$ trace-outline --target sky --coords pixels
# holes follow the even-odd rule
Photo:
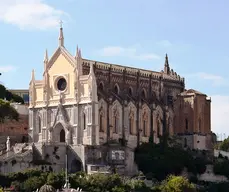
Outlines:
[[[168,53],[170,67],[185,79],[186,89],[193,88],[208,95],[212,101],[212,129],[215,133],[229,135],[229,38],[228,11],[229,0],[194,0],[190,1],[178,0],[117,0],[113,1],[105,0],[10,0],[0,0],[0,41],[1,47],[0,80],[8,89],[28,89],[32,68],[36,73],[36,79],[41,79],[43,68],[43,61],[46,48],[50,58],[58,45],[59,21],[63,20],[65,46],[74,56],[77,45],[81,48],[83,58],[148,69],[158,71],[163,69],[165,53]]]

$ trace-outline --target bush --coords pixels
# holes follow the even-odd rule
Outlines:
[[[220,159],[216,160],[213,166],[213,170],[214,174],[219,175],[223,175],[227,177],[228,179],[229,177],[229,161],[224,159]]]
[[[206,168],[206,162],[204,158],[198,158],[194,159],[192,154],[190,151],[186,151],[179,147],[171,147],[167,146],[164,144],[155,144],[148,142],[150,143],[144,143],[137,148],[135,152],[135,161],[138,166],[139,170],[143,172],[148,178],[148,175],[155,178],[160,181],[165,179],[168,175],[172,174],[176,175],[180,174],[185,167],[187,168],[189,172],[191,172],[196,175],[197,173],[201,173],[205,172]]]
[[[188,180],[183,177],[179,176],[170,176],[165,180],[163,181],[159,188],[161,191],[162,192],[196,192],[195,186],[188,181]]]
[[[6,118],[13,120],[17,120],[18,122],[19,116],[19,115],[17,111],[16,112],[15,108],[10,105],[10,103],[1,99],[0,100],[0,122],[4,122]]]

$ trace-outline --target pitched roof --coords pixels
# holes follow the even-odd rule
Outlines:
[[[186,95],[201,95],[206,96],[206,94],[205,94],[193,89],[190,89],[186,90],[183,92],[179,94],[183,96]]]

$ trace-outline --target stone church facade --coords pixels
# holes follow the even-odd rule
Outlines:
[[[43,80],[37,80],[33,70],[29,90],[29,129],[30,143],[23,147],[18,145],[10,148],[11,156],[2,155],[5,162],[7,158],[15,159],[18,155],[22,159],[27,155],[30,163],[4,172],[16,171],[31,166],[36,166],[57,171],[64,169],[67,161],[69,172],[84,170],[90,173],[97,172],[108,172],[114,164],[122,174],[135,174],[137,169],[134,163],[134,149],[143,142],[148,142],[151,135],[154,141],[158,144],[160,136],[166,133],[180,135],[185,147],[207,149],[207,135],[211,134],[210,119],[210,102],[205,94],[199,94],[194,90],[185,90],[184,78],[180,77],[177,73],[170,68],[167,54],[165,58],[164,68],[161,72],[157,72],[84,59],[81,54],[81,50],[77,48],[75,56],[71,55],[65,47],[63,31],[61,26],[59,38],[59,46],[49,59],[47,50],[45,54]],[[201,140],[201,144],[196,145],[195,140]],[[43,161],[43,165],[37,163]]]

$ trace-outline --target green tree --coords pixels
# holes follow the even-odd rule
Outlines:
[[[6,94],[6,90],[5,85],[4,87],[1,83],[0,85],[0,99],[5,99]]]
[[[12,101],[13,99],[13,95],[10,91],[6,90],[5,97],[7,101]]]
[[[185,178],[180,176],[170,176],[164,181],[163,181],[159,188],[161,191],[162,192],[196,192],[195,186],[188,181],[189,180]]]
[[[219,149],[224,151],[228,151],[229,149],[229,136],[228,138],[224,140],[220,145],[219,143]]]
[[[64,185],[65,182],[64,175],[65,174],[61,173],[56,174],[51,172],[51,174],[50,172],[47,178],[47,183],[48,185],[52,185],[55,189],[61,189]]]
[[[35,177],[31,177],[26,180],[23,185],[23,189],[25,192],[29,192],[34,191],[38,189],[43,185],[44,185],[44,181],[41,180],[40,177],[34,176]]]
[[[16,112],[15,108],[10,105],[10,103],[1,99],[0,100],[0,122],[5,122],[3,121],[7,118],[11,120],[17,120],[18,122],[19,116],[19,115],[17,111]]]
[[[22,97],[16,94],[9,92],[11,91],[6,90],[5,93],[5,94],[4,98],[8,101],[20,103],[24,104],[24,101]]]
[[[24,101],[22,97],[18,95],[14,94],[12,94],[12,101],[18,103],[24,104]]]
[[[143,172],[145,176],[152,173],[153,177],[160,181],[165,179],[169,174],[180,174],[184,167],[187,167],[189,171],[195,173],[196,175],[196,168],[194,163],[194,159],[191,154],[187,151],[186,151],[179,147],[173,146],[175,147],[169,147],[166,143],[166,138],[162,138],[160,144],[146,143],[144,143],[137,148],[135,152],[135,161],[138,166],[139,170]]]
[[[213,169],[214,174],[219,175],[223,175],[227,177],[228,179],[229,177],[229,160],[223,159],[218,159],[214,162]]]

